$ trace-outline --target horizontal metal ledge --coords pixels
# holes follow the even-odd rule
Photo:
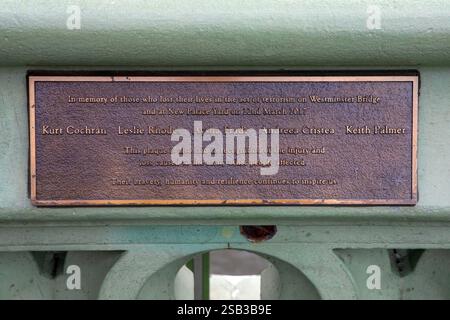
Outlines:
[[[408,224],[421,223],[429,224],[450,222],[450,207],[409,207],[405,206],[395,207],[340,207],[326,206],[322,207],[300,206],[271,206],[261,207],[255,206],[233,207],[189,206],[191,207],[104,207],[72,208],[0,208],[0,225],[28,223],[47,224],[61,223],[69,225],[81,225],[86,222],[90,225],[131,224],[190,224],[213,225],[227,224],[242,225],[247,224],[284,225],[295,224],[299,225],[312,224],[338,224],[357,225],[361,223],[384,225],[388,223]]]
[[[425,3],[411,0],[396,2],[385,0],[376,2],[380,20],[379,29],[368,27],[367,23],[374,11],[372,0],[247,1],[234,0],[152,1],[122,0],[114,2],[103,0],[82,1],[75,3],[70,0],[21,2],[6,0],[1,2],[0,19],[0,65],[51,65],[106,66],[110,65],[175,67],[192,66],[341,66],[388,65],[393,66],[450,65],[450,3],[445,0],[430,0]],[[78,4],[80,11],[80,29],[70,30],[67,26],[72,4]]]
[[[412,226],[408,227],[393,225],[395,226],[281,226],[273,239],[260,243],[256,246],[240,235],[238,226],[132,226],[50,227],[32,227],[28,226],[14,227],[0,227],[0,251],[49,250],[127,250],[133,247],[142,246],[152,246],[176,244],[180,245],[201,244],[206,247],[218,245],[224,248],[242,245],[249,245],[251,249],[296,243],[302,246],[319,245],[332,249],[342,248],[450,248],[450,235],[448,231],[448,226]]]

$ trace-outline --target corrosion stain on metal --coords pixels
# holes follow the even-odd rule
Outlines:
[[[29,76],[31,198],[34,205],[48,206],[113,205],[414,205],[417,201],[417,146],[418,76],[140,76],[118,77],[96,76]],[[173,165],[170,154],[176,142],[170,141],[173,130],[183,128],[194,134],[193,121],[202,121],[203,131],[210,128],[225,132],[225,128],[244,129],[280,129],[279,169],[275,175],[260,175],[261,165]],[[203,148],[211,142],[203,141]]]
[[[272,239],[275,235],[277,231],[277,227],[275,225],[261,226],[253,226],[243,225],[245,226],[240,226],[240,232],[245,238],[251,242],[261,242],[266,241]]]

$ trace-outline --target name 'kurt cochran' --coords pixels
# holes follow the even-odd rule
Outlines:
[[[99,127],[80,126],[80,127],[75,126],[71,125],[64,127],[66,128],[56,127],[51,127],[48,125],[42,125],[42,129],[41,131],[42,135],[61,135],[65,134],[72,135],[107,135],[107,131],[105,128]]]

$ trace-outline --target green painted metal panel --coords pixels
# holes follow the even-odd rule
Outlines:
[[[96,298],[175,298],[173,280],[178,269],[195,255],[211,250],[231,248],[253,251],[269,258],[280,271],[280,298],[317,297],[328,299],[374,299],[449,298],[448,279],[450,239],[450,106],[450,4],[443,0],[417,1],[377,1],[381,14],[381,29],[369,30],[366,24],[368,7],[373,1],[354,0],[286,1],[116,1],[0,1],[0,298],[18,299],[35,298],[91,299]],[[419,203],[414,207],[313,207],[309,206],[159,207],[37,208],[31,205],[28,196],[28,128],[26,74],[32,70],[145,70],[218,70],[241,71],[268,70],[398,70],[417,69],[421,77],[419,108]],[[391,261],[388,249],[426,249],[410,273],[400,277]],[[69,275],[52,271],[52,252],[65,252],[62,270],[75,263],[82,268],[82,286],[80,290],[68,290],[66,282]],[[273,239],[259,244],[250,243],[240,234],[238,225],[276,224],[279,230]],[[81,30],[67,30],[67,7],[74,4],[81,7]],[[366,285],[369,265],[378,265],[382,271],[381,290],[369,290]],[[310,279],[309,292],[300,292],[303,279]]]
[[[364,0],[308,0],[298,1],[252,0],[243,2],[238,0],[147,1],[143,0],[125,0],[113,2],[106,0],[19,1],[3,0],[0,15],[0,65],[72,65],[109,66],[113,65],[140,66],[207,66],[211,67],[224,66],[271,66],[275,67],[294,66],[366,66],[441,65],[450,63],[449,20],[447,0],[414,1]],[[71,5],[79,5],[81,10],[81,29],[72,31],[66,28],[67,8]],[[366,23],[368,16],[367,10],[370,5],[378,5],[382,11],[381,29],[369,30]]]
[[[442,67],[418,67],[421,74],[421,84],[419,104],[419,144],[418,169],[419,201],[415,207],[325,207],[285,206],[275,210],[271,207],[252,206],[242,207],[150,207],[50,208],[37,208],[32,206],[28,197],[28,128],[26,99],[26,71],[35,68],[16,67],[0,69],[0,113],[3,133],[0,137],[0,142],[3,151],[0,157],[0,221],[11,222],[30,222],[87,221],[92,222],[103,221],[144,221],[161,224],[176,223],[226,224],[232,222],[238,222],[242,224],[273,224],[275,219],[277,224],[305,221],[312,222],[324,221],[329,222],[387,222],[435,222],[450,221],[450,186],[449,181],[450,169],[446,164],[450,162],[450,150],[446,147],[450,133],[450,117],[448,103],[450,96],[448,85],[450,78],[450,68]]]

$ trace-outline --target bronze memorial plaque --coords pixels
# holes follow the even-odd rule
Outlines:
[[[221,204],[258,205],[272,204],[337,205],[414,205],[417,201],[417,151],[418,75],[389,75],[381,76],[29,76],[29,83],[31,200],[33,204],[47,206],[106,205],[164,205]]]

